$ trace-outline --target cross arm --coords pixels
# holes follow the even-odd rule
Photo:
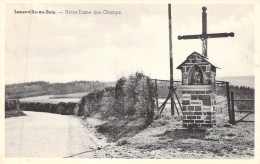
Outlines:
[[[202,38],[202,37],[201,33],[200,35],[188,35],[178,36],[178,40],[187,39],[197,39]]]
[[[219,33],[207,34],[207,38],[210,37],[210,38],[214,38],[227,37],[234,37],[234,33],[232,32],[230,33]]]
[[[202,39],[213,38],[228,37],[234,37],[234,33],[232,32],[230,33],[218,33],[206,34],[192,35],[188,35],[178,36],[178,40],[187,39],[195,39],[204,38]]]

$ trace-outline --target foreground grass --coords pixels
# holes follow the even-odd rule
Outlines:
[[[98,132],[106,136],[109,142],[115,142],[122,138],[128,137],[132,137],[136,134],[143,130],[147,127],[146,118],[139,117],[141,118],[130,118],[120,119],[109,121],[103,124],[97,126],[97,132]]]
[[[220,158],[225,159],[236,158],[245,159],[254,157],[254,124],[250,123],[239,123],[233,126],[227,124],[228,119],[226,114],[217,114],[217,125],[212,128],[192,130],[183,129],[181,117],[176,117],[168,118],[162,117],[155,121],[148,127],[133,136],[127,136],[119,140],[116,145],[111,145],[95,152],[94,158],[144,158],[171,159],[178,158],[199,159],[203,158],[210,159],[216,159]]]

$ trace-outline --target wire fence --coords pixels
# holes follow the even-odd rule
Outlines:
[[[242,89],[235,86],[231,86],[230,87],[229,82],[223,81],[216,81],[215,86],[215,98],[216,102],[215,106],[216,112],[217,113],[227,114],[230,123],[234,122],[234,115],[242,115],[240,114],[234,114],[234,110],[239,112],[245,110],[245,113],[249,111],[254,110],[254,101],[251,101],[251,99],[240,99],[242,98],[238,96],[243,94],[244,93],[239,93],[235,99],[234,98],[234,102],[231,102],[231,91],[236,90],[236,92],[240,91]],[[159,111],[161,106],[165,106],[165,108],[163,112],[162,111],[162,116],[170,116],[172,115],[171,108],[171,101],[167,101],[167,103],[165,103],[165,101],[169,92],[170,81],[168,80],[153,79],[154,85],[156,86],[157,96],[156,101],[156,105],[157,111]],[[180,101],[179,100],[181,106],[182,93],[182,86],[181,81],[174,81],[174,86],[176,89],[176,94]],[[177,105],[173,107],[177,109],[180,116],[181,114],[181,108]],[[178,103],[177,99],[174,100],[175,104],[179,104]],[[240,121],[244,119],[245,118],[239,118],[242,119],[238,121]],[[232,105],[231,103],[233,103],[233,107]]]

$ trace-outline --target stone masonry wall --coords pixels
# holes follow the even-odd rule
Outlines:
[[[213,72],[217,70],[214,69],[210,67],[212,67],[211,64],[206,64],[208,65],[197,65],[201,68],[203,75],[203,84],[206,85],[210,85],[214,83],[215,81],[216,72]],[[182,66],[182,84],[184,85],[188,85],[189,81],[188,82],[189,73],[191,72],[189,72],[193,66],[194,65],[186,65]]]
[[[182,93],[183,116],[183,127],[211,127],[216,123],[215,118],[215,103],[216,105],[215,95],[213,91],[210,87],[202,88],[201,88],[194,86],[188,86],[190,87],[183,88]]]

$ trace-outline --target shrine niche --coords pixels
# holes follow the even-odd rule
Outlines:
[[[196,52],[194,52],[188,56],[186,60],[177,67],[177,69],[181,69],[182,73],[182,84],[185,85],[212,85],[215,83],[216,69],[217,67],[215,66],[207,60],[207,58]]]
[[[190,70],[188,76],[188,84],[191,85],[202,85],[203,83],[203,75],[201,70],[199,66],[195,64]]]

